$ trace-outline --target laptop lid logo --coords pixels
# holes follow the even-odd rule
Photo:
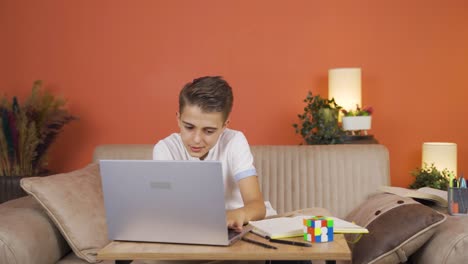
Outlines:
[[[171,182],[152,181],[150,183],[150,187],[153,189],[168,189],[166,190],[172,189],[172,185]]]

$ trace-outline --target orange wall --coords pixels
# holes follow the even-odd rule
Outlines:
[[[48,89],[68,99],[70,110],[81,119],[67,126],[52,149],[49,166],[56,171],[68,171],[88,164],[95,145],[114,143],[152,143],[176,130],[177,95],[181,86],[195,77],[203,75],[223,75],[235,88],[235,103],[231,127],[245,131],[251,144],[298,144],[300,140],[291,125],[297,121],[296,115],[302,111],[304,98],[308,90],[327,97],[327,70],[336,67],[361,67],[363,74],[363,104],[376,108],[371,132],[390,150],[392,184],[406,187],[413,179],[408,173],[420,164],[422,143],[426,141],[448,141],[458,143],[459,170],[468,173],[468,130],[466,102],[468,91],[468,2],[463,0],[418,1],[293,1],[180,1],[32,1],[0,0],[0,77],[1,93],[23,97],[29,93],[33,80],[43,79]]]

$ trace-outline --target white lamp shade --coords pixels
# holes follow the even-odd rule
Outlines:
[[[338,68],[336,69],[330,69],[328,75],[328,81],[329,99],[334,98],[337,104],[347,111],[356,109],[356,105],[359,105],[361,107],[361,68]]]
[[[441,171],[445,169],[452,172],[457,176],[457,144],[453,143],[443,142],[427,142],[423,143],[422,160],[422,168],[425,162],[429,166],[433,163],[437,170]]]

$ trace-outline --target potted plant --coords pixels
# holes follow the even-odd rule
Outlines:
[[[41,91],[42,81],[34,81],[31,95],[25,100],[24,104],[20,104],[17,98],[13,97],[11,101],[5,96],[0,100],[0,203],[26,194],[19,188],[19,182],[22,177],[35,176],[46,174],[47,156],[47,151],[56,138],[63,126],[76,118],[69,113],[64,107],[66,103],[63,99],[57,98],[48,92]]]
[[[343,143],[342,136],[345,134],[338,124],[338,117],[341,107],[337,105],[334,99],[329,100],[320,97],[320,95],[313,96],[310,90],[304,100],[306,104],[303,114],[297,114],[300,120],[300,124],[292,124],[298,134],[301,134],[304,140],[308,144],[338,144]]]
[[[429,165],[424,162],[424,166],[415,170],[411,172],[411,175],[415,177],[415,181],[408,188],[414,189],[418,189],[424,187],[429,187],[446,191],[449,184],[449,176],[454,172],[450,172],[446,169],[440,171],[436,168],[434,164]]]
[[[359,135],[362,130],[366,136],[368,131],[371,127],[371,116],[373,112],[373,107],[366,107],[361,109],[359,106],[356,106],[356,109],[347,111],[343,109],[341,112],[343,113],[342,124],[343,130],[348,131],[353,135]]]

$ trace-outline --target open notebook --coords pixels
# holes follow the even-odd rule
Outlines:
[[[267,219],[256,221],[250,221],[249,224],[253,227],[252,232],[264,237],[276,238],[280,238],[302,236],[304,231],[303,222],[303,218],[310,218],[313,216],[304,216],[300,216],[290,217],[282,217]],[[335,217],[331,217],[334,221],[334,233],[368,233],[369,231],[365,228],[344,220]]]

